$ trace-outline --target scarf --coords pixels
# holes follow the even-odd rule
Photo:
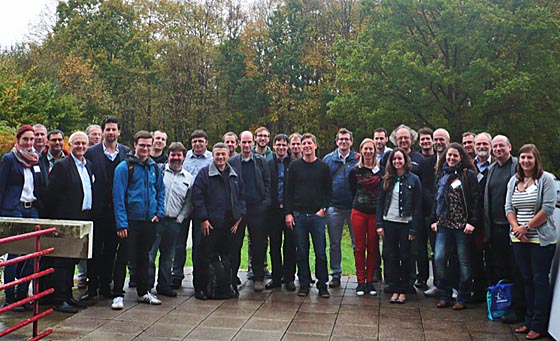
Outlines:
[[[458,177],[458,166],[451,167],[445,162],[442,167],[443,175],[439,181],[437,186],[436,203],[436,213],[437,217],[443,217],[447,214],[448,204],[448,197],[450,184],[454,179]]]
[[[25,168],[30,168],[38,164],[38,156],[35,152],[31,151],[28,151],[22,148],[21,147],[18,143],[16,143],[12,150],[12,151],[16,158],[19,163]]]

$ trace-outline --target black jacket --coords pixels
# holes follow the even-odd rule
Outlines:
[[[271,188],[270,173],[268,168],[268,164],[265,158],[260,155],[256,153],[253,153],[254,174],[256,178],[255,181],[257,188],[257,192],[259,193],[261,200],[260,207],[269,208],[271,203]],[[228,163],[234,168],[236,173],[243,179],[243,175],[241,161],[242,163],[242,158],[241,154],[239,154],[229,159]],[[246,182],[244,182],[244,186],[250,186]]]
[[[232,211],[232,217],[236,221],[246,214],[246,207],[244,198],[243,181],[233,168],[229,165],[230,170],[229,179],[230,197],[228,198],[223,194],[226,193],[225,184],[219,171],[213,162],[209,165],[202,168],[197,175],[194,183],[192,195],[193,209],[193,214],[196,219],[201,222],[208,220],[213,227],[218,228],[230,228],[225,226],[225,214],[228,204]]]
[[[273,154],[273,158],[268,161],[268,167],[270,172],[271,186],[271,208],[279,208],[278,193],[278,167],[277,162],[278,164],[278,158],[276,154]],[[288,177],[288,173],[289,166],[292,161],[292,157],[287,154],[283,161],[284,167],[284,174],[283,183],[285,187]],[[285,189],[283,192],[285,197]],[[285,198],[283,198],[283,202],[285,202]]]
[[[82,206],[84,195],[81,179],[74,159],[71,155],[56,163],[49,174],[49,180],[47,188],[47,217],[54,219],[85,220],[91,219],[91,215],[85,214],[82,210]],[[93,172],[90,162],[86,162],[86,167],[93,188]],[[92,201],[93,199],[93,190],[92,192]]]

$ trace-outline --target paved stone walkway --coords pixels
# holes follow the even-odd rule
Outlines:
[[[105,300],[74,315],[55,312],[44,322],[40,323],[40,330],[45,329],[47,325],[54,326],[54,332],[46,339],[53,340],[219,340],[346,340],[360,339],[393,340],[524,340],[524,335],[520,336],[513,333],[513,326],[487,320],[483,304],[473,304],[466,310],[457,312],[450,309],[435,309],[436,300],[419,295],[409,295],[409,301],[403,305],[389,304],[387,295],[381,292],[376,296],[356,297],[355,292],[356,282],[355,277],[344,277],[340,288],[330,290],[331,299],[318,298],[316,289],[312,288],[310,295],[305,298],[298,297],[295,293],[277,289],[260,293],[253,293],[251,281],[245,282],[238,299],[219,301],[200,301],[194,298],[190,275],[183,283],[188,287],[180,289],[178,298],[161,297],[163,303],[160,307],[136,303],[136,292],[129,288],[125,298],[125,310],[115,311],[110,309],[111,300]],[[25,339],[31,335],[31,327],[26,327],[21,332],[5,339]],[[21,318],[22,314],[10,313],[0,317],[0,323],[6,324],[13,317]]]

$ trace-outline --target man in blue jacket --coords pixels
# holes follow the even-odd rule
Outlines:
[[[330,249],[329,260],[332,278],[328,285],[332,288],[340,286],[340,279],[342,274],[341,261],[341,243],[343,227],[345,222],[347,223],[352,241],[353,248],[355,248],[354,238],[350,219],[352,203],[352,194],[349,185],[348,177],[351,169],[356,166],[359,160],[359,155],[351,149],[353,138],[352,132],[345,128],[340,128],[336,136],[336,143],[338,148],[324,157],[323,160],[329,167],[332,180],[332,196],[326,214],[326,220],[330,242]]]
[[[165,216],[164,200],[165,192],[162,177],[158,165],[148,156],[153,143],[153,136],[148,131],[138,131],[134,137],[134,143],[135,153],[127,155],[126,159],[116,167],[114,176],[113,195],[113,200],[116,223],[116,232],[119,237],[128,239],[128,254],[131,265],[136,271],[138,302],[149,304],[161,304],[160,300],[149,291],[150,287],[148,276],[149,253],[156,236],[156,224]],[[112,309],[123,309],[123,304],[122,296],[116,296],[113,301]]]

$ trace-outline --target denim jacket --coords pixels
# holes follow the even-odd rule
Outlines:
[[[417,226],[422,226],[423,221],[422,200],[422,189],[420,181],[417,175],[409,172],[403,176],[399,192],[399,216],[404,217],[411,216],[412,218],[410,229],[410,234],[414,235]],[[392,197],[393,189],[395,184],[394,182],[388,186],[387,191],[381,190],[378,199],[376,217],[376,224],[377,228],[383,228],[384,222],[383,216],[387,214]],[[384,185],[382,180],[381,185],[382,189]]]

